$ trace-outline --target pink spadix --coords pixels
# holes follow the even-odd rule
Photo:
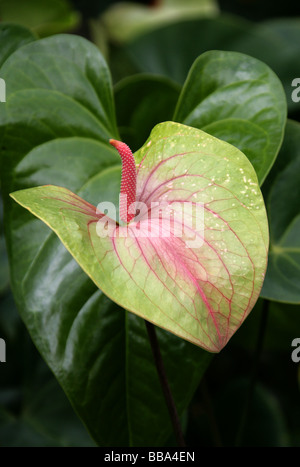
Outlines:
[[[110,138],[109,143],[116,148],[120,155],[122,162],[122,172],[120,194],[120,219],[125,222],[130,222],[135,216],[135,210],[129,213],[129,209],[132,204],[136,202],[136,170],[135,161],[132,153],[129,147],[124,143]]]

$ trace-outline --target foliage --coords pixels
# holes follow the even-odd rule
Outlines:
[[[87,242],[82,253],[81,226],[74,237],[68,229],[80,220],[78,216],[66,215],[63,231],[55,213],[60,206],[57,201],[47,207],[33,187],[53,185],[69,190],[95,206],[102,200],[118,203],[121,168],[119,156],[108,143],[109,138],[124,139],[136,152],[136,161],[140,160],[153,127],[152,139],[165,137],[173,126],[162,122],[177,122],[175,127],[201,135],[213,154],[226,151],[229,158],[243,157],[236,168],[248,169],[261,186],[269,220],[270,242],[268,269],[259,300],[250,315],[220,353],[216,356],[178,336],[175,326],[164,320],[158,321],[157,334],[167,374],[189,445],[232,445],[236,442],[241,413],[246,401],[255,344],[262,318],[267,317],[264,358],[253,398],[253,410],[239,438],[239,444],[276,446],[299,445],[298,411],[293,407],[298,399],[297,364],[291,361],[291,343],[299,328],[299,212],[299,146],[300,132],[296,104],[291,97],[300,30],[297,20],[274,20],[255,24],[240,18],[218,14],[212,1],[208,16],[189,19],[176,16],[155,26],[151,23],[117,37],[110,30],[109,11],[105,13],[107,62],[96,45],[78,36],[35,30],[51,37],[41,38],[18,24],[0,24],[0,76],[7,84],[7,102],[0,104],[1,186],[3,199],[6,252],[3,231],[1,237],[0,290],[1,295],[0,334],[8,343],[7,354],[14,357],[1,367],[0,414],[0,438],[4,445],[90,445],[113,446],[174,446],[172,430],[142,317],[152,318],[153,309],[117,276],[120,287],[116,290],[112,256],[108,262],[113,268],[98,272]],[[224,184],[227,169],[234,173],[234,164],[226,168],[205,158],[196,164],[196,173],[220,171],[218,182]],[[255,258],[264,258],[255,225],[238,214],[246,225],[244,239],[255,239]],[[50,229],[28,211],[33,212],[57,232],[68,250]],[[160,285],[151,282],[148,291],[158,297]],[[41,402],[50,398],[53,409],[49,414]],[[134,278],[138,282],[147,269],[144,264]],[[56,378],[49,371],[32,345],[31,339]],[[8,195],[14,192],[13,197],[30,211],[25,210]],[[226,247],[232,248],[232,241],[224,236]],[[166,300],[168,311],[174,308],[174,302]],[[217,422],[219,432],[207,430]],[[192,150],[192,143],[186,143],[185,150]],[[281,373],[289,383],[284,385]],[[211,403],[216,419],[212,419]],[[230,189],[237,190],[236,181]],[[6,277],[10,269],[10,284]]]

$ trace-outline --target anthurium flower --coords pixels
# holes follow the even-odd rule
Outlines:
[[[251,311],[260,293],[266,269],[268,245],[268,226],[265,208],[255,172],[247,157],[236,148],[197,129],[172,122],[166,122],[156,126],[145,144],[134,156],[125,144],[114,140],[109,141],[120,153],[123,165],[120,200],[120,219],[116,222],[104,200],[100,200],[97,208],[65,188],[56,186],[44,186],[18,191],[11,195],[16,201],[42,220],[55,232],[82,268],[103,292],[122,307],[159,326],[211,352],[219,352]]]

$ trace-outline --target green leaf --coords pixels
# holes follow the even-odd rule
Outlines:
[[[6,62],[0,71],[3,79],[9,80],[9,87],[8,98],[10,94],[18,103],[18,96],[14,96],[17,91],[33,89],[38,90],[48,90],[44,98],[56,99],[58,112],[67,106],[74,105],[75,100],[77,104],[79,117],[93,119],[100,132],[106,137],[112,134],[117,135],[110,75],[106,63],[96,47],[87,41],[79,37],[64,35],[57,35],[31,44],[16,51]],[[66,97],[72,98],[72,102],[63,102]],[[24,99],[29,96],[33,100],[33,95],[24,94]],[[46,103],[43,107],[45,114],[48,109]],[[24,108],[23,113],[28,113],[28,109]],[[38,100],[43,100],[42,96],[38,95]],[[58,105],[61,98],[62,104]]]
[[[199,130],[171,122],[157,125],[144,145],[136,155],[137,169],[137,200],[147,209],[127,227],[117,225],[108,207],[108,216],[103,215],[106,206],[96,208],[68,190],[57,186],[48,186],[19,191],[11,195],[16,201],[45,222],[58,236],[85,272],[106,295],[126,309],[183,338],[212,352],[220,351],[254,306],[261,288],[265,271],[268,242],[268,230],[264,205],[253,168],[245,156],[235,148]],[[170,208],[173,212],[174,222],[170,227]],[[191,205],[195,212],[187,213],[186,208]]]
[[[277,18],[262,22],[255,26],[253,33],[258,35],[263,36],[273,43],[273,47],[266,51],[264,47],[256,49],[256,56],[267,63],[275,72],[281,80],[286,93],[287,101],[290,112],[296,112],[299,108],[299,103],[292,98],[292,94],[295,88],[292,85],[292,81],[299,76],[299,70],[298,59],[300,52],[300,18]]]
[[[123,49],[128,58],[138,71],[164,75],[177,82],[183,84],[191,66],[198,56],[207,51],[215,50],[236,51],[251,55],[255,57],[260,58],[257,54],[261,53],[265,55],[272,50],[273,43],[264,35],[255,35],[252,30],[252,23],[241,18],[230,17],[223,14],[216,18],[208,18],[179,21],[177,23],[165,26],[144,34],[126,44]]]
[[[78,26],[80,18],[78,12],[72,10],[67,0],[43,0],[43,4],[42,9],[40,0],[28,0],[25,2],[21,2],[18,0],[0,0],[0,10],[1,20],[21,25],[30,29],[41,37],[62,32],[66,32],[71,30]]]
[[[14,335],[3,334],[2,319],[3,324],[8,315],[2,316],[3,306],[3,301],[1,301],[0,326],[1,336],[5,337],[7,348],[7,362],[1,366],[0,383],[0,428],[1,446],[9,447],[64,446],[95,446],[94,442],[90,438],[83,425],[74,413],[67,398],[47,366],[38,354],[18,316],[18,319],[14,326]],[[15,311],[10,308],[10,312]]]
[[[236,352],[238,352],[245,348],[247,353],[252,354],[255,352],[256,340],[253,336],[257,336],[262,317],[262,313],[266,313],[266,306],[268,309],[267,325],[264,334],[264,352],[274,352],[274,360],[276,354],[282,353],[284,360],[287,358],[289,359],[291,354],[291,343],[296,336],[295,329],[300,329],[300,310],[299,305],[276,302],[259,298],[244,326],[241,327],[232,339],[231,344]]]
[[[8,24],[2,23],[0,26],[0,41],[1,45],[0,54],[0,67],[8,57],[18,48],[26,44],[35,40],[35,36],[28,30],[24,27],[13,24]]]
[[[35,42],[23,47],[10,56],[1,69],[1,74],[4,80],[10,84],[7,93],[7,102],[0,110],[0,124],[5,128],[1,136],[4,149],[2,159],[4,172],[10,174],[11,168],[28,152],[34,147],[53,139],[76,136],[95,139],[106,144],[109,137],[118,137],[115,119],[111,80],[107,66],[97,48],[82,38],[63,35],[59,35]],[[3,177],[5,184],[9,182],[9,177]],[[15,127],[18,128],[16,137]],[[8,186],[7,191],[12,191]]]
[[[72,405],[98,444],[105,446],[155,446],[164,445],[172,430],[171,425],[155,367],[143,320],[121,309],[107,298],[92,282],[48,228],[9,198],[8,193],[29,187],[47,184],[60,184],[95,204],[102,200],[118,203],[121,170],[119,156],[108,143],[109,138],[119,138],[116,126],[111,81],[107,66],[97,48],[82,38],[62,35],[41,40],[14,53],[4,65],[1,72],[10,83],[5,106],[0,106],[1,174],[5,208],[5,225],[13,289],[19,310],[35,344],[68,396]],[[157,332],[168,377],[179,413],[185,410],[211,358],[210,354],[162,329]]]
[[[127,143],[133,151],[138,150],[146,140],[152,129],[156,124],[165,121],[171,120],[173,115],[180,91],[180,87],[167,78],[150,75],[139,74],[134,76],[126,78],[118,83],[115,87],[115,92],[116,112],[119,129],[123,141]]]
[[[287,126],[283,145],[276,162],[270,174],[270,180],[268,184],[267,208],[269,213],[270,233],[270,248],[267,273],[262,292],[262,297],[281,302],[285,302],[293,304],[300,303],[300,180],[300,123],[289,120]]]
[[[269,67],[263,63],[249,56],[234,52],[211,51],[203,54],[196,60],[190,71],[180,96],[173,120],[201,129],[238,147],[249,159],[256,171],[260,184],[263,182],[277,155],[282,141],[286,119],[286,102],[284,93],[281,83]]]
[[[183,83],[190,68],[198,56],[207,51],[215,50],[232,51],[240,52],[256,58],[264,62],[277,74],[285,89],[289,109],[296,111],[298,106],[291,98],[292,88],[291,83],[294,78],[298,77],[299,37],[299,18],[276,19],[258,23],[247,21],[243,17],[225,15],[224,13],[215,18],[192,19],[179,21],[173,24],[158,28],[154,31],[146,32],[133,39],[123,47],[123,62],[125,55],[132,66],[132,72],[149,72],[166,76],[179,83]]]

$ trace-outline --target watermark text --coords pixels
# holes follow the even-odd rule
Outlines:
[[[291,344],[292,347],[296,347],[295,348],[292,352],[291,357],[293,362],[295,363],[299,363],[300,361],[300,338],[294,338]]]
[[[291,86],[295,88],[292,92],[291,97],[292,101],[296,103],[298,103],[300,100],[300,78],[294,78],[291,84]]]
[[[6,102],[6,84],[4,80],[5,79],[0,78],[0,102]]]
[[[4,339],[0,338],[0,363],[2,363],[6,362],[6,343]]]
[[[129,224],[124,224],[119,220],[119,224],[116,223],[117,213],[116,206],[110,202],[103,202],[98,204],[97,209],[97,214],[101,215],[97,223],[96,230],[98,236],[102,238],[107,237],[162,238],[177,237],[183,239],[187,248],[200,248],[204,242],[204,207],[202,203],[190,202],[153,202],[149,205],[139,201],[131,204],[128,209],[128,212],[136,215]]]

